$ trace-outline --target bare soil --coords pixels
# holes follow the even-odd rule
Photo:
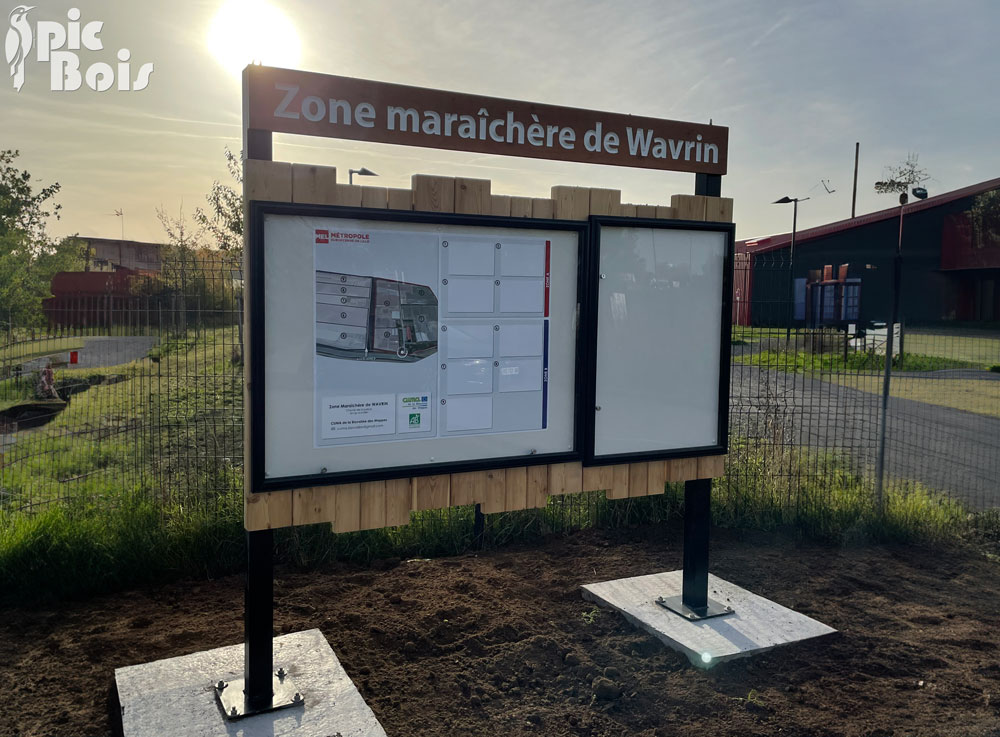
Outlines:
[[[712,569],[716,574],[838,628],[838,634],[702,670],[629,625],[619,616],[582,601],[578,587],[582,583],[678,568],[680,530],[648,527],[622,531],[591,531],[486,553],[425,561],[381,561],[369,568],[336,564],[310,572],[277,569],[275,625],[280,633],[320,627],[390,737],[551,735],[557,737],[773,735],[875,737],[893,735],[1000,736],[1000,564],[973,550],[886,546],[834,547],[798,543],[781,537],[716,532]],[[90,737],[114,733],[113,668],[241,642],[242,577],[234,576],[214,581],[188,581],[53,606],[0,611],[0,735],[22,737]]]

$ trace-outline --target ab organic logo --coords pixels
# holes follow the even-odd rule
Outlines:
[[[153,62],[142,63],[133,74],[130,49],[124,48],[118,49],[114,63],[99,59],[90,62],[94,52],[104,51],[104,46],[100,36],[105,22],[98,20],[81,21],[81,11],[72,7],[66,14],[66,22],[37,20],[33,28],[28,15],[36,6],[18,5],[9,14],[9,26],[5,42],[5,55],[14,89],[19,92],[25,83],[25,67],[31,61],[50,66],[50,91],[75,91],[85,85],[95,91],[102,92],[115,88],[119,91],[137,91],[145,89],[154,70]],[[35,57],[29,56],[35,48]]]

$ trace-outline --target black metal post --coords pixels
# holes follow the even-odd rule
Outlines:
[[[899,215],[898,240],[893,262],[893,277],[890,304],[890,311],[885,347],[885,358],[881,404],[881,420],[878,450],[876,461],[875,498],[876,513],[882,514],[884,507],[884,486],[886,443],[888,419],[888,409],[891,383],[892,361],[894,350],[894,326],[898,319],[902,272],[902,255],[903,219],[905,207],[905,196],[901,200]]]
[[[712,174],[696,173],[695,186],[695,194],[718,197],[721,196],[721,189],[722,175]]]
[[[799,200],[796,198],[793,202],[793,227],[791,235],[788,278],[788,321],[786,331],[786,350],[793,350],[790,344],[790,333],[792,324],[794,320],[795,297],[794,292],[794,271],[793,273],[795,251],[797,224],[797,205]]]
[[[273,530],[246,532],[247,560],[245,599],[245,642],[244,683],[246,702],[249,710],[261,710],[271,707],[273,691],[272,685],[273,673],[272,651],[273,621]]]
[[[484,541],[485,525],[485,517],[481,508],[481,504],[477,503],[474,506],[473,542],[474,549],[482,549]]]
[[[708,599],[709,535],[711,521],[710,506],[711,479],[698,479],[685,482],[684,536],[682,602],[687,607],[703,617],[707,611]]]

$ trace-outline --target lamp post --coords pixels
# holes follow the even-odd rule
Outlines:
[[[884,508],[883,486],[887,428],[887,415],[891,383],[892,361],[894,350],[894,329],[899,317],[899,307],[901,287],[903,219],[908,196],[904,188],[899,197],[899,223],[897,244],[893,261],[893,276],[889,319],[885,347],[886,351],[881,402],[881,421],[875,476],[876,485],[875,498],[876,510],[881,514]],[[913,187],[912,194],[920,200],[927,199],[928,193],[924,187]],[[901,327],[900,344],[900,364],[903,359],[903,335]]]
[[[378,176],[376,173],[364,167],[358,169],[349,169],[349,184],[353,185],[353,178],[354,174],[358,174],[360,176]]]
[[[810,197],[802,198],[793,198],[785,196],[776,201],[772,204],[784,204],[793,203],[793,227],[791,236],[788,285],[789,309],[789,317],[786,330],[786,350],[787,344],[790,340],[790,334],[792,319],[794,315],[794,287],[793,268],[797,223],[797,207],[799,202],[808,200]]]

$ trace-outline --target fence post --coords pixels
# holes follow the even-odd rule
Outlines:
[[[887,326],[887,333],[885,347],[886,354],[881,401],[881,416],[878,451],[876,463],[876,473],[875,502],[876,511],[880,516],[884,511],[884,484],[886,441],[888,421],[888,414],[894,342],[894,328],[898,319],[899,299],[901,288],[902,262],[901,249],[903,230],[903,217],[904,207],[901,203],[899,213],[899,232],[896,250],[893,261],[893,279],[892,279],[890,320]]]

